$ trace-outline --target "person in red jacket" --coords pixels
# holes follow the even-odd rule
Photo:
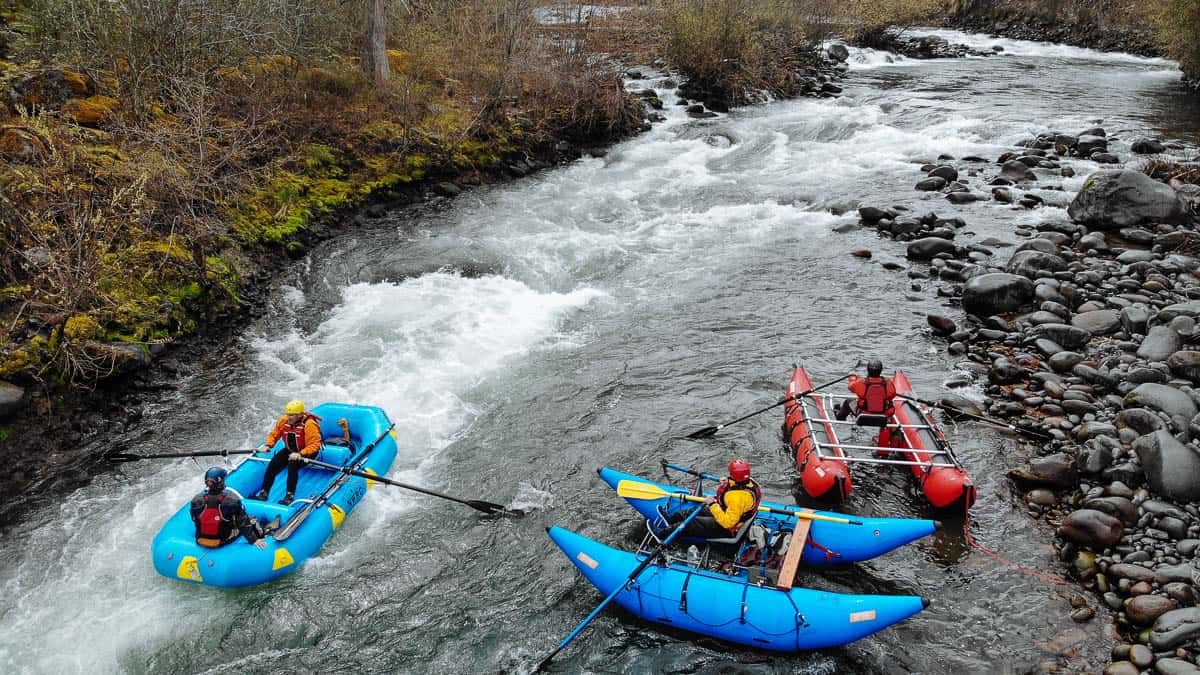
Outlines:
[[[193,498],[190,507],[190,515],[195,524],[195,536],[198,544],[208,548],[216,548],[235,541],[239,536],[244,536],[247,542],[261,549],[267,546],[258,522],[249,516],[235,493],[226,490],[227,471],[220,467],[213,467],[207,471],[204,478],[206,490]]]
[[[286,467],[288,472],[285,497],[278,502],[283,505],[289,505],[294,501],[300,466],[304,458],[315,458],[322,447],[322,439],[319,424],[320,418],[306,411],[303,401],[293,400],[285,405],[285,415],[278,419],[265,441],[265,446],[269,448],[282,438],[283,446],[272,458],[267,467],[262,488],[250,498],[263,501],[267,499],[276,477]]]
[[[857,398],[857,414],[885,415],[890,422],[894,412],[894,399],[897,394],[894,383],[891,379],[882,376],[883,365],[879,359],[871,359],[867,366],[867,378],[862,379],[852,374],[848,381],[848,388]],[[880,428],[877,444],[881,447],[891,447],[891,430],[885,426]],[[838,418],[843,419],[850,414],[850,400],[846,399],[838,412]]]

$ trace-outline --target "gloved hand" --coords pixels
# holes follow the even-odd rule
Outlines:
[[[289,462],[297,462],[302,459],[302,455],[298,452],[292,452],[289,456]]]
[[[264,549],[267,547],[266,543],[264,539],[259,539],[254,542],[254,546],[259,549]]]

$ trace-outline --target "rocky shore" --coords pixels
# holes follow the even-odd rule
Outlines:
[[[911,279],[940,282],[937,292],[962,309],[962,318],[929,315],[927,322],[966,375],[958,385],[979,383],[989,398],[982,408],[962,397],[948,396],[943,404],[1024,426],[1052,441],[1021,440],[1032,460],[1009,475],[1033,514],[1057,526],[1059,557],[1096,600],[1079,602],[1074,617],[1090,621],[1097,606],[1108,608],[1121,638],[1106,673],[1195,672],[1200,650],[1200,568],[1195,560],[1200,541],[1200,371],[1200,229],[1200,184],[1160,181],[1134,170],[1096,170],[1072,199],[1062,198],[1071,220],[1015,229],[1022,240],[1004,265],[994,263],[997,248],[1008,244],[996,238],[965,244],[957,240],[966,223],[960,218],[869,206],[859,209],[861,223],[905,244]],[[914,189],[941,192],[950,205],[985,200],[1036,210],[1047,201],[1030,190],[1062,190],[1059,181],[1074,172],[1060,162],[1064,157],[1086,158],[1103,165],[1125,160],[1109,147],[1104,128],[1044,134],[997,158],[943,156],[923,167],[926,175]],[[1140,138],[1129,146],[1134,153],[1163,152],[1161,142]]]
[[[983,33],[1015,39],[1054,43],[1114,52],[1121,52],[1151,57],[1160,56],[1149,29],[1144,26],[1133,26],[1115,20],[1110,16],[1102,17],[1103,21],[1089,20],[1075,20],[1045,12],[1032,12],[1019,7],[1009,7],[1001,3],[978,3],[982,6],[950,15],[945,22],[945,26],[971,32]]]

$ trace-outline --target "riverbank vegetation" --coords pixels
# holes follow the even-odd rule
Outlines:
[[[432,0],[386,6],[382,69],[363,52],[365,26],[384,3],[295,0],[213,3],[202,0],[120,0],[101,4],[69,0],[31,0],[0,5],[0,82],[12,104],[0,112],[0,376],[24,385],[88,385],[145,362],[157,346],[193,332],[238,308],[249,279],[269,267],[270,260],[300,254],[321,222],[369,200],[390,200],[445,176],[477,181],[553,155],[557,141],[589,145],[627,134],[643,124],[640,105],[624,92],[617,64],[586,52],[586,26],[578,23],[543,31],[528,0]]]

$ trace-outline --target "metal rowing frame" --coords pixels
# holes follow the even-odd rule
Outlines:
[[[802,421],[807,425],[808,431],[807,439],[815,450],[817,458],[832,461],[891,465],[916,466],[924,469],[927,473],[934,468],[963,468],[941,430],[933,422],[924,406],[918,403],[911,403],[927,424],[901,424],[892,414],[884,427],[899,433],[906,429],[928,429],[939,447],[918,450],[908,447],[897,448],[868,445],[847,444],[839,441],[834,425],[859,427],[856,421],[831,419],[809,416],[811,404],[813,413],[819,411],[816,404],[819,399],[822,408],[832,410],[837,399],[857,399],[851,394],[814,393],[805,396],[815,401],[799,400],[798,404],[801,408]],[[866,450],[889,453],[924,452],[930,455],[930,461],[921,461],[906,459],[886,459],[870,457],[855,457],[845,453],[845,449]],[[813,433],[813,424],[829,424],[827,431],[831,438],[831,442],[823,443]],[[947,457],[950,463],[935,462],[938,456]],[[844,451],[841,455],[834,452],[834,448]],[[861,426],[866,429],[875,429],[880,427]],[[904,401],[899,405],[906,405],[909,401]]]

